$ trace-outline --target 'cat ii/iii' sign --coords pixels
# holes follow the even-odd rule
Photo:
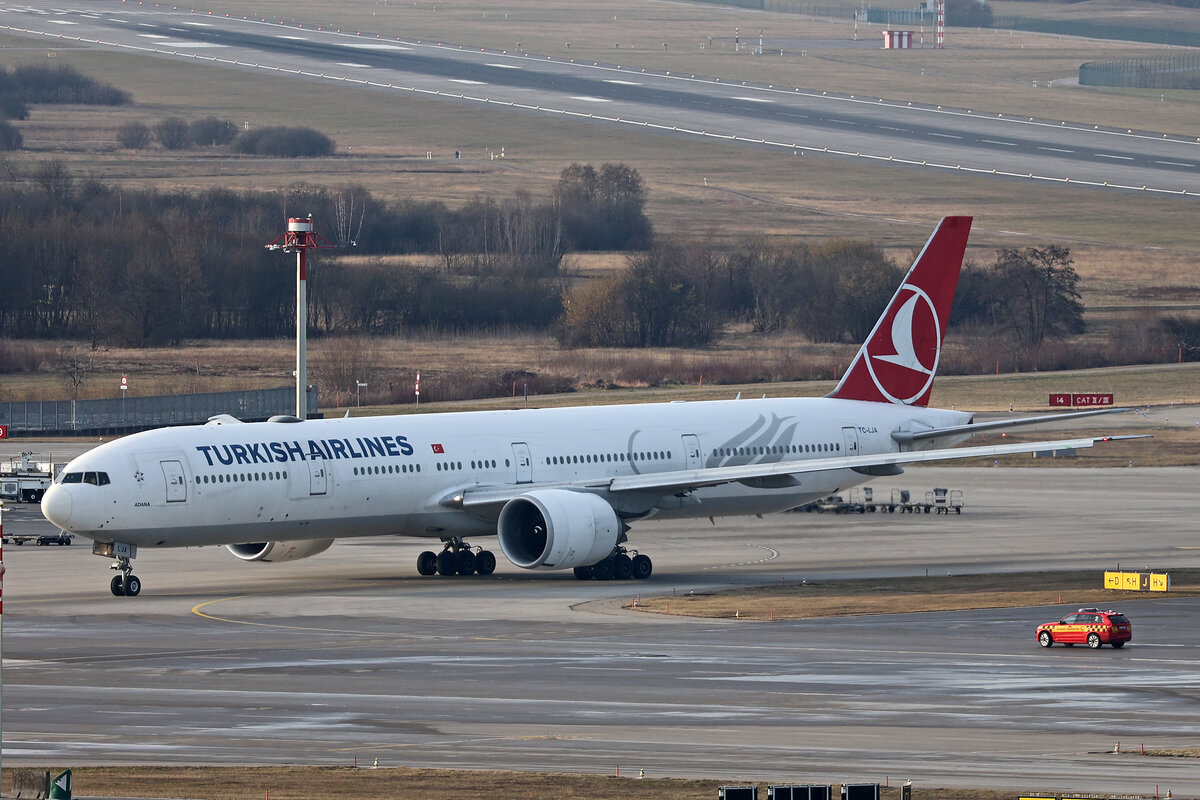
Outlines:
[[[1054,407],[1089,407],[1110,406],[1114,405],[1114,395],[1110,393],[1058,393],[1049,395],[1049,406]]]

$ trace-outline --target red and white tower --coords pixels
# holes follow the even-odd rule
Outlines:
[[[936,25],[935,48],[940,49],[944,47],[945,21],[945,0],[937,0],[936,15]]]
[[[296,327],[296,417],[302,420],[306,418],[307,402],[306,339],[307,333],[307,296],[306,287],[307,273],[306,254],[308,250],[333,248],[332,244],[314,232],[311,213],[307,218],[288,218],[286,232],[267,245],[267,249],[297,254]]]

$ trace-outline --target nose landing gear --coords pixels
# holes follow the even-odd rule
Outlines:
[[[111,569],[119,570],[121,574],[114,576],[110,584],[110,590],[114,596],[124,596],[135,597],[139,595],[141,590],[141,582],[139,578],[132,574],[132,568],[129,557],[121,556],[111,565]]]

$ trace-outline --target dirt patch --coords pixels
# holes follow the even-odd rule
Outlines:
[[[990,575],[938,576],[805,582],[646,598],[628,602],[623,607],[641,612],[722,619],[779,620],[878,614],[1062,605],[1064,614],[1079,606],[1119,607],[1158,595],[1102,589],[1103,575],[1097,571],[1020,573]],[[1200,570],[1171,571],[1171,596],[1200,597]]]
[[[637,773],[620,775],[573,775],[488,771],[330,767],[86,767],[72,770],[76,795],[111,797],[203,798],[207,800],[242,800],[266,796],[278,800],[358,800],[364,797],[394,798],[419,797],[428,800],[457,800],[466,796],[495,800],[533,800],[539,798],[564,798],[571,800],[689,800],[716,798],[721,785],[759,783],[759,797],[766,797],[765,781],[637,778]],[[1013,800],[1014,791],[915,788],[912,793],[914,800]],[[899,787],[881,787],[881,800],[900,800]]]

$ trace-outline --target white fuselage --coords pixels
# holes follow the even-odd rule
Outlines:
[[[659,491],[605,494],[604,479],[657,472],[897,452],[893,431],[965,424],[969,413],[829,398],[798,398],[457,413],[195,426],[147,431],[101,445],[70,463],[42,502],[49,516],[65,530],[102,542],[120,542],[146,547],[172,547],[384,535],[448,538],[496,534],[496,508],[461,509],[448,500],[472,489],[594,483],[623,519],[744,515],[783,511],[869,478],[845,468],[802,474],[792,486],[764,489],[736,483],[697,489],[685,498]]]

